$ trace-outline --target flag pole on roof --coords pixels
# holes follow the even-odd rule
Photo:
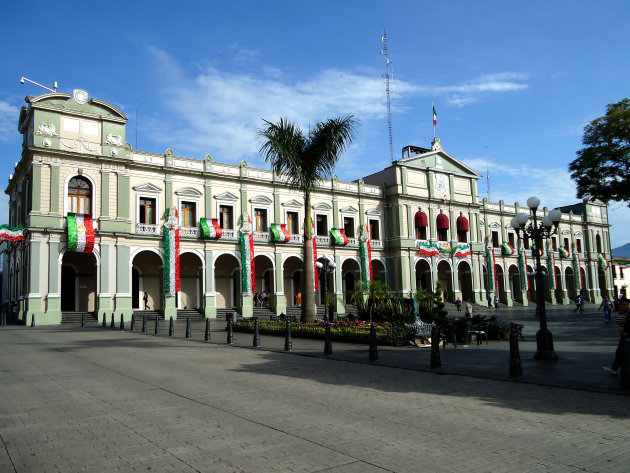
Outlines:
[[[437,115],[436,111],[435,106],[432,101],[433,115],[433,125],[434,139],[436,136],[436,129],[437,119]]]

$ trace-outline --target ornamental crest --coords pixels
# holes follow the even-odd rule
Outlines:
[[[249,213],[244,213],[241,217],[239,221],[239,223],[241,226],[240,230],[239,230],[241,233],[248,234],[252,232],[252,223],[251,219],[248,214]]]
[[[174,229],[178,228],[178,214],[177,210],[175,206],[170,206],[167,212],[165,224],[165,227],[170,229]]]

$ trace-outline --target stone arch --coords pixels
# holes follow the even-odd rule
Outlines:
[[[197,251],[191,250],[180,252],[180,291],[178,294],[178,307],[185,309],[203,309],[203,296],[204,261]]]
[[[511,293],[512,299],[517,301],[523,304],[522,292],[521,287],[522,275],[520,274],[520,270],[516,264],[511,264],[508,268],[508,283]]]
[[[285,307],[301,306],[302,302],[302,274],[303,268],[302,257],[299,255],[287,255],[283,260],[282,266],[284,289]]]
[[[240,275],[241,271],[240,259],[235,253],[226,251],[218,254],[213,259],[215,281],[216,305],[217,309],[223,309],[241,306],[242,283]]]
[[[422,258],[417,258],[415,265],[416,284],[416,288],[423,289],[423,290],[432,291],[434,286],[432,279],[432,274],[430,260]]]
[[[380,258],[375,258],[377,259],[372,259],[372,273],[373,281],[377,281],[383,284],[387,284],[386,266],[385,262]]]
[[[352,297],[354,292],[359,288],[359,284],[361,281],[361,267],[357,257],[347,257],[342,260],[341,267],[342,287],[343,297],[346,304],[352,303]],[[367,290],[367,287],[362,289]]]
[[[164,297],[164,285],[163,262],[162,255],[154,249],[147,248],[135,251],[130,259],[130,266],[132,293],[132,304],[133,308],[144,309],[143,296],[147,291],[149,310],[162,310]],[[134,274],[134,268],[138,274]]]
[[[61,264],[59,268],[59,275],[61,283],[61,307],[62,311],[70,311],[93,312],[97,310],[97,292],[98,282],[97,259],[96,255],[92,253],[86,253],[70,252],[64,251],[61,256]]]
[[[459,290],[461,294],[461,300],[467,300],[474,301],[473,285],[472,268],[469,262],[465,260],[461,260],[457,265],[458,282]]]
[[[256,254],[254,258],[254,267],[256,283],[256,289],[255,293],[262,294],[264,291],[268,296],[265,301],[260,300],[260,303],[265,305],[265,307],[271,307],[271,296],[275,291],[275,283],[274,279],[275,269],[274,261],[273,257],[266,253],[259,254]]]
[[[451,265],[449,261],[443,259],[437,263],[437,275],[438,279],[442,284],[442,295],[446,294],[445,300],[454,301],[453,296],[453,276],[452,269]]]

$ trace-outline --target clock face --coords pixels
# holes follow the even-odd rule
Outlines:
[[[88,95],[86,91],[78,89],[77,89],[75,90],[74,91],[74,99],[77,103],[81,104],[85,104],[86,103],[88,99]]]
[[[441,175],[437,175],[436,178],[436,188],[438,192],[447,193],[446,176],[442,175]]]

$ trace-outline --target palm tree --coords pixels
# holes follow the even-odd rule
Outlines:
[[[277,123],[266,122],[263,128],[258,134],[264,140],[260,150],[261,155],[273,168],[276,173],[286,175],[290,186],[301,191],[304,195],[305,210],[303,227],[304,233],[304,250],[302,286],[302,308],[301,321],[315,321],[314,263],[313,258],[311,204],[311,194],[318,180],[329,177],[342,152],[354,139],[354,131],[359,122],[351,115],[320,121],[306,134],[296,125],[283,118]]]

